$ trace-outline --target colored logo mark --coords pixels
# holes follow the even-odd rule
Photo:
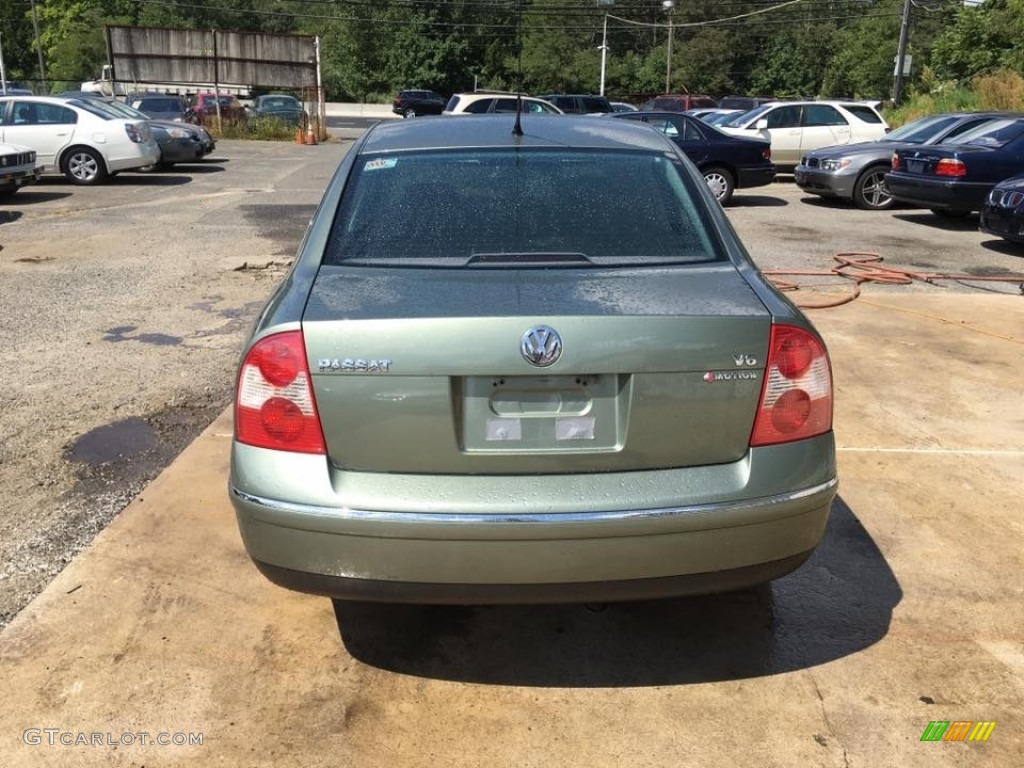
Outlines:
[[[996,721],[930,721],[920,739],[922,741],[944,741],[951,742],[974,741],[987,741],[996,726]]]

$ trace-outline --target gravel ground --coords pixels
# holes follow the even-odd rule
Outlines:
[[[260,142],[224,142],[207,162],[158,175],[124,173],[100,188],[73,188],[54,178],[21,191],[0,209],[0,495],[8,501],[0,510],[0,629],[229,403],[233,373],[241,343],[260,306],[283,275],[330,176],[350,144],[336,143],[312,147]],[[835,252],[872,251],[882,254],[889,266],[980,275],[1024,271],[1024,250],[977,232],[975,220],[947,221],[922,211],[867,212],[805,196],[788,181],[737,193],[728,214],[753,256],[764,269],[827,269]],[[865,291],[973,291],[987,289],[1014,294],[1016,286],[945,282],[940,285],[868,286]],[[842,280],[801,278],[801,283],[822,285],[826,291],[845,291]]]
[[[290,144],[225,141],[204,163],[161,174],[122,174],[100,188],[77,188],[54,178],[22,190],[0,208],[0,412],[0,494],[7,502],[0,510],[0,628],[9,620],[229,403],[233,373],[241,343],[259,308],[286,268],[330,176],[349,145],[341,143],[307,147]]]

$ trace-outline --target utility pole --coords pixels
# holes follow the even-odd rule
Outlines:
[[[600,86],[599,92],[601,96],[605,95],[606,71],[608,47],[607,36],[608,18],[608,14],[604,13],[602,43],[599,49],[601,53]],[[603,7],[614,6],[616,0],[597,0],[597,5]]]
[[[895,76],[892,101],[894,106],[899,106],[902,97],[905,59],[909,32],[912,4],[912,0],[904,0],[900,34],[896,59]]]
[[[35,4],[35,0],[30,0],[31,10],[34,28],[35,42],[37,49],[39,70],[42,87],[44,92],[48,90],[46,86],[46,76],[44,64],[43,54],[41,46],[40,33],[38,18]]]
[[[607,42],[607,35],[608,15],[604,14],[602,44],[600,48],[601,52],[600,86],[599,93],[601,96],[605,96],[606,67],[608,47]]]
[[[669,20],[668,25],[667,55],[666,66],[665,94],[671,92],[670,84],[671,76],[672,53],[673,33],[673,17],[675,4],[674,0],[663,0],[662,5],[663,9],[667,12]]]

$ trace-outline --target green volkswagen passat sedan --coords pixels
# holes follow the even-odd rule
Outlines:
[[[700,174],[673,143],[648,126],[628,122],[529,114],[516,134],[513,114],[464,121],[433,119],[377,125],[365,133],[339,167],[306,234],[292,271],[269,301],[246,346],[238,375],[230,491],[247,551],[265,576],[284,587],[346,599],[436,603],[603,601],[720,591],[771,580],[800,566],[821,539],[836,486],[830,365],[824,344],[809,322],[755,268]]]

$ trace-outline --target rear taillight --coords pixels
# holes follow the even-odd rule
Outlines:
[[[962,177],[966,175],[966,168],[963,162],[958,159],[951,159],[948,158],[939,160],[935,168],[935,175],[949,177]]]
[[[891,159],[891,169],[897,172],[900,168],[900,162],[899,157],[895,152]]]
[[[833,401],[831,371],[827,354],[823,345],[814,335],[797,326],[775,325],[772,329],[764,384],[750,441],[750,446],[762,446],[799,440],[826,433],[831,430]]]
[[[236,438],[239,442],[258,447],[305,453],[326,454],[325,444],[312,390],[302,331],[290,331],[262,338],[248,352],[242,364],[237,383],[235,415]]]
[[[124,127],[127,135],[130,140],[135,143],[142,143],[144,139],[143,133],[139,126],[133,123],[126,123]]]
[[[764,160],[769,161],[771,160],[771,151],[770,147],[762,150],[762,156]]]

